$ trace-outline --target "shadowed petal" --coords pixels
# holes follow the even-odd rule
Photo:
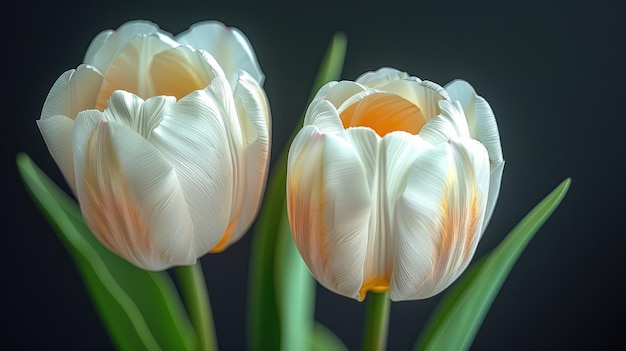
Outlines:
[[[37,124],[50,153],[73,192],[75,193],[75,184],[72,135],[74,127],[74,120],[62,115],[55,115],[43,119],[37,120]]]
[[[271,115],[267,98],[262,89],[254,79],[244,72],[240,72],[241,76],[238,79],[234,94],[236,107],[243,133],[245,149],[245,172],[241,172],[245,180],[244,196],[241,206],[238,223],[228,243],[231,244],[239,240],[247,231],[258,213],[265,186],[269,166],[271,133]]]

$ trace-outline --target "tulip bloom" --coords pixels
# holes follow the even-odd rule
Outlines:
[[[218,252],[235,242],[245,233],[258,212],[268,168],[270,141],[270,112],[267,99],[262,87],[264,77],[249,41],[240,31],[213,21],[197,23],[175,38],[148,21],[131,21],[114,30],[103,31],[93,40],[86,53],[83,64],[62,74],[51,89],[44,105],[38,125],[51,154],[75,194],[86,222],[94,234],[106,247],[139,267],[150,270],[161,270],[176,265],[189,265],[208,252]]]
[[[330,291],[362,301],[368,291],[378,292],[387,291],[393,301],[423,299],[439,293],[453,282],[468,265],[495,206],[504,165],[496,121],[488,103],[465,81],[453,81],[444,88],[434,83],[420,80],[390,67],[363,74],[355,81],[330,82],[321,88],[307,110],[303,126],[290,146],[287,175],[287,197],[289,221],[295,243],[313,276]]]

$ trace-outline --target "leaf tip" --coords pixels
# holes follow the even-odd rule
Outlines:
[[[18,167],[22,168],[30,159],[28,155],[24,152],[18,152],[16,156],[16,162],[18,166]]]
[[[561,182],[557,188],[555,188],[554,192],[559,194],[559,198],[562,199],[568,191],[570,187],[572,181],[572,177],[567,177]]]
[[[340,45],[343,47],[345,47],[347,43],[347,36],[344,32],[340,31],[339,31],[335,33],[333,37],[333,43],[337,44],[335,45]]]

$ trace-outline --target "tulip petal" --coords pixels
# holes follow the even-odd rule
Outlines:
[[[96,103],[96,108],[102,111],[106,108],[108,99],[115,90],[124,90],[135,94],[145,100],[151,97],[159,94],[153,83],[151,75],[151,65],[153,57],[163,51],[171,48],[178,44],[162,40],[161,36],[151,35],[149,36],[136,36],[129,40],[123,48],[112,59],[104,74],[104,78]]]
[[[414,163],[408,175],[406,188],[396,205],[395,219],[397,228],[396,253],[390,292],[390,297],[395,301],[427,298],[441,292],[460,275],[470,262],[482,232],[489,182],[489,169],[487,152],[481,144],[471,139],[466,139],[440,144],[421,153]]]
[[[345,130],[342,136],[354,149],[362,166],[367,180],[368,188],[371,192],[374,188],[377,175],[379,171],[379,162],[380,142],[382,139],[372,129],[365,127],[355,127]]]
[[[355,82],[349,81],[342,81],[338,82],[330,82],[323,86],[316,95],[313,101],[320,100],[326,100],[330,102],[337,109],[350,97],[368,89],[363,85]]]
[[[430,144],[418,137],[404,132],[396,132],[388,134],[383,138],[379,138],[373,131],[366,128],[351,128],[345,132],[357,151],[366,171],[369,188],[372,194],[372,204],[368,233],[366,257],[364,264],[364,283],[360,290],[360,300],[364,299],[368,290],[378,291],[387,290],[392,276],[394,254],[395,231],[395,224],[391,220],[395,205],[403,190],[406,183],[406,177],[416,157],[424,150],[430,148]]]
[[[359,76],[356,80],[356,82],[365,85],[370,88],[376,88],[384,86],[391,82],[406,79],[410,77],[406,72],[400,71],[394,68],[384,67],[374,71],[367,72]]]
[[[217,75],[224,75],[223,71],[213,57],[203,51],[194,51],[188,47],[182,46],[166,50],[155,55],[152,60],[150,70],[150,74],[154,88],[156,94],[174,96],[180,100],[186,95],[195,90],[204,89]]]
[[[144,139],[149,140],[154,129],[158,126],[171,105],[175,102],[175,98],[171,96],[155,96],[145,101],[136,95],[122,90],[114,91],[109,100],[107,117],[110,121],[119,123],[143,137]]]
[[[93,232],[104,245],[139,267],[149,270],[162,270],[174,265],[187,265],[195,263],[196,257],[192,248],[193,239],[192,222],[174,169],[149,142],[136,133],[117,123],[107,121],[106,113],[92,110],[81,113],[77,118],[74,138],[75,146],[75,162],[80,181],[76,186],[82,213]]]
[[[503,160],[496,168],[491,171],[489,185],[489,193],[487,201],[486,209],[485,220],[483,224],[483,231],[489,223],[495,209],[501,185],[501,180],[505,163]]]
[[[175,42],[171,38],[171,34],[163,31],[153,22],[142,20],[135,20],[124,23],[117,30],[108,30],[100,32],[92,41],[86,52],[84,59],[84,63],[94,66],[99,71],[103,73],[105,72],[117,54],[132,40],[137,37],[156,36],[160,39],[170,44],[170,46],[175,46]]]
[[[371,209],[371,195],[363,167],[352,145],[339,137],[320,133],[314,126],[306,126],[300,130],[292,144],[289,154],[287,180],[287,204],[291,228],[296,245],[312,273],[322,285],[334,292],[360,300],[359,292],[363,279],[363,267],[367,243],[369,218]]]
[[[454,80],[445,87],[453,100],[458,100],[462,106],[466,116],[471,136],[481,142],[487,150],[489,155],[491,172],[489,192],[486,215],[486,219],[483,226],[486,227],[494,211],[499,193],[502,175],[505,162],[503,158],[499,133],[495,117],[490,106],[486,100],[476,94],[473,88],[468,82],[461,80]]]
[[[390,210],[403,193],[406,183],[408,174],[417,157],[426,150],[431,148],[431,145],[420,136],[416,136],[403,132],[395,132],[388,135],[382,139],[381,148],[379,156],[384,179],[382,183],[385,187],[384,193],[387,198],[384,206]]]
[[[466,117],[471,136],[482,143],[488,151],[492,170],[499,166],[503,161],[502,153],[498,129],[495,117],[490,106],[486,100],[476,94],[472,86],[464,80],[455,80],[445,86],[452,100],[458,100],[461,104]]]
[[[76,71],[75,69],[70,69],[72,70],[65,71],[54,83],[47,96],[42,109],[41,118],[57,115],[62,115],[70,117],[72,120],[77,116],[69,116],[70,107],[68,90],[70,90],[69,85],[70,80]]]
[[[439,103],[441,113],[430,120],[420,132],[420,136],[434,145],[453,139],[464,138],[470,138],[470,134],[469,131],[463,110],[458,101],[454,102],[454,103],[448,100],[440,100]]]
[[[433,145],[444,143],[453,138],[457,138],[458,136],[456,129],[453,123],[446,117],[441,115],[437,115],[428,121],[428,122],[422,129],[419,133],[419,136]]]
[[[233,201],[234,186],[236,181],[233,156],[224,122],[225,113],[215,97],[205,90],[199,90],[193,92],[171,106],[158,127],[152,133],[150,142],[161,152],[163,156],[175,169],[193,221],[194,233],[194,246],[196,255],[205,254],[219,242],[228,227]]]
[[[448,95],[442,87],[435,83],[429,81],[411,80],[406,79],[404,80],[395,80],[386,85],[379,87],[380,90],[398,95],[411,102],[417,106],[427,120],[439,114],[440,112],[439,105],[439,101],[448,99]]]
[[[88,109],[95,108],[96,98],[102,82],[102,77],[93,67],[82,64],[75,70],[68,70],[58,78],[49,92],[42,109],[41,118],[44,119],[49,116],[60,115],[67,116],[73,120],[79,112]]]
[[[74,166],[72,152],[72,135],[76,116],[80,111],[93,108],[95,104],[95,98],[103,78],[91,67],[82,64],[75,70],[69,70],[64,73],[56,80],[45,101],[40,118],[37,123],[45,142],[52,156],[72,190],[75,192]]]
[[[37,124],[50,153],[73,192],[76,193],[75,184],[74,167],[72,137],[74,126],[74,120],[62,115],[54,115],[43,119],[37,120]]]
[[[256,81],[242,70],[234,90],[235,104],[242,128],[245,146],[245,174],[241,174],[245,177],[244,197],[240,212],[238,223],[228,244],[234,243],[242,237],[255,219],[258,212],[265,187],[265,181],[267,177],[270,153],[271,127],[271,115],[268,101],[262,89]]]
[[[345,130],[337,110],[333,104],[326,100],[319,100],[317,101],[313,101],[309,106],[305,114],[303,125],[315,125],[322,133],[331,134],[341,133]]]
[[[224,71],[231,85],[234,86],[238,77],[237,69],[245,71],[249,74],[262,86],[264,82],[264,75],[260,67],[251,44],[245,35],[236,28],[228,27],[222,23],[217,21],[206,21],[194,24],[186,31],[176,36],[176,40],[182,44],[186,44],[196,49],[201,49],[206,51],[215,58]]]
[[[220,252],[228,246],[233,236],[238,225],[245,195],[245,190],[244,188],[246,179],[245,158],[245,151],[244,130],[248,126],[241,121],[238,115],[230,85],[225,77],[222,75],[215,78],[206,89],[206,90],[219,108],[225,128],[230,154],[230,161],[232,172],[232,192],[230,196],[232,200],[228,227],[222,236],[219,243],[210,250],[214,253]]]

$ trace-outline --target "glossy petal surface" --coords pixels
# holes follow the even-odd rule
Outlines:
[[[377,71],[364,73],[355,81],[329,82],[320,89],[307,110],[303,127],[291,146],[288,165],[287,186],[290,224],[295,241],[309,268],[320,283],[334,292],[359,300],[369,291],[379,292],[388,290],[390,298],[397,301],[428,298],[442,291],[462,273],[470,262],[495,205],[503,164],[495,118],[485,100],[477,96],[467,82],[453,82],[449,91],[436,84],[391,68],[383,68]]]

